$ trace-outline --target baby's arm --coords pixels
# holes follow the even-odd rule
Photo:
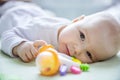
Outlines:
[[[3,33],[1,37],[1,48],[3,52],[11,56],[11,57],[15,57],[14,56],[12,51],[14,47],[26,41],[29,41],[20,37],[15,33],[13,29],[11,30],[9,30]]]
[[[46,42],[41,40],[33,41],[35,42],[29,41],[23,38],[16,34],[15,30],[14,29],[10,29],[12,30],[9,30],[3,33],[1,39],[1,43],[2,47],[1,48],[4,52],[8,54],[12,57],[17,56],[23,61],[25,62],[29,62],[33,60],[36,56],[38,52],[37,53],[37,48],[42,45],[46,44]]]
[[[21,36],[17,34],[17,30],[15,29],[18,27],[14,28],[10,30],[5,31],[2,35],[1,38],[1,48],[3,52],[4,50],[4,52],[12,57],[17,56],[21,58],[19,59],[21,59],[25,62],[29,62],[33,60],[36,56],[38,52],[37,53],[37,48],[42,45],[46,44],[46,42],[41,40],[38,40],[33,42],[28,40]],[[20,31],[19,29],[18,32]]]
[[[25,30],[26,31],[22,31],[25,29],[22,29],[26,26],[24,25],[28,25],[32,18],[31,12],[29,15],[29,9],[26,10],[26,8],[22,8],[22,7],[17,9],[15,8],[10,10],[1,16],[0,22],[0,26],[2,26],[2,29],[0,29],[1,39],[1,48],[3,52],[11,56],[12,57],[14,57],[14,55],[19,56],[24,62],[28,62],[28,61],[25,56],[27,55],[25,54],[29,54],[26,56],[30,57],[30,59],[29,61],[33,59],[34,58],[34,54],[32,58],[30,55],[31,55],[31,53],[27,53],[26,50],[34,49],[33,44],[33,42],[29,41],[25,36],[27,35],[23,32],[25,32],[29,33],[30,32],[32,35],[32,31],[34,29],[31,28],[28,30],[32,29],[31,31],[28,32]],[[18,50],[16,49],[18,46],[22,46],[23,47],[19,47]],[[36,53],[36,50],[32,51],[32,52]],[[17,28],[20,27],[20,29]],[[14,48],[15,50],[13,50]],[[19,52],[17,51],[19,50]],[[20,51],[21,49],[21,53]],[[14,53],[12,52],[14,51]],[[33,35],[34,37],[34,34]],[[28,46],[29,45],[31,46]],[[18,55],[17,53],[18,52]]]
[[[12,57],[16,56],[15,55],[20,57],[24,62],[28,62],[35,58],[35,56],[31,54],[33,54],[37,52],[33,46],[33,42],[29,41],[28,39],[23,36],[27,35],[23,33],[25,32],[28,33],[30,33],[26,31],[26,29],[24,32],[25,25],[26,24],[28,24],[27,26],[29,26],[29,24],[30,23],[28,23],[30,19],[26,18],[23,17],[27,15],[27,16],[30,14],[25,14],[25,12],[22,16],[15,14],[15,11],[14,11],[10,13],[5,13],[7,14],[3,15],[0,21],[0,26],[3,26],[1,27],[6,28],[2,30],[1,41],[1,47],[2,51],[11,56]],[[31,28],[28,27],[27,29],[29,28],[30,32],[32,34],[34,35],[33,30],[33,28]],[[26,23],[24,24],[24,23],[21,24],[20,22],[23,20],[25,20]],[[28,53],[27,50],[30,52],[31,49],[31,53]],[[13,54],[12,50],[13,51],[15,52]],[[18,17],[16,20],[16,16]],[[35,28],[36,29],[38,30],[38,28]],[[21,46],[18,48],[16,47]],[[35,30],[35,32],[36,33],[35,36],[36,34],[37,34]],[[14,48],[16,50],[13,50]],[[27,53],[27,58],[26,56]],[[32,26],[34,27],[34,25]],[[32,29],[31,31],[30,29],[31,29]],[[19,25],[20,24],[22,25]]]

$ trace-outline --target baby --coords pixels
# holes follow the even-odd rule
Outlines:
[[[1,49],[6,53],[12,57],[17,56],[22,60],[25,62],[29,62],[33,60],[37,56],[39,47],[46,44],[51,44],[55,46],[55,47],[58,51],[70,56],[73,56],[85,63],[91,63],[100,61],[108,59],[117,54],[120,49],[120,15],[117,15],[120,13],[118,8],[116,7],[120,7],[120,6],[116,6],[105,11],[99,12],[95,14],[87,16],[81,16],[77,18],[72,21],[62,18],[56,17],[50,17],[40,8],[39,8],[31,3],[29,4],[24,2],[20,2],[25,5],[23,6],[24,5],[17,7],[13,8],[2,15],[0,23],[0,26],[9,28],[7,29],[9,30],[4,31],[1,38],[2,40],[2,45]],[[11,4],[10,4],[11,1],[4,5],[13,5]],[[111,11],[117,12],[115,13],[111,13]]]

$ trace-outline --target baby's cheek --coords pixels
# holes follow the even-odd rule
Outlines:
[[[65,49],[64,51],[65,47],[61,44],[59,44],[58,51],[64,53],[65,53]]]

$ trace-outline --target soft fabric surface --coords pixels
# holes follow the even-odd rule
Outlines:
[[[0,52],[0,80],[120,80],[119,71],[120,73],[120,53],[116,56],[106,61],[102,62],[94,63],[95,64],[90,64],[90,70],[87,72],[82,72],[82,73],[77,75],[73,74],[70,74],[70,73],[64,76],[60,76],[59,74],[49,77],[47,77],[39,75],[39,73],[36,67],[35,62],[36,61],[34,61],[30,63],[25,63],[20,60],[21,59],[16,58],[12,58],[4,54],[2,53],[4,52]]]

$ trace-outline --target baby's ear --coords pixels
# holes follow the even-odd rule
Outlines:
[[[75,18],[72,22],[72,23],[76,22],[85,18],[85,15],[81,15],[80,17]]]

